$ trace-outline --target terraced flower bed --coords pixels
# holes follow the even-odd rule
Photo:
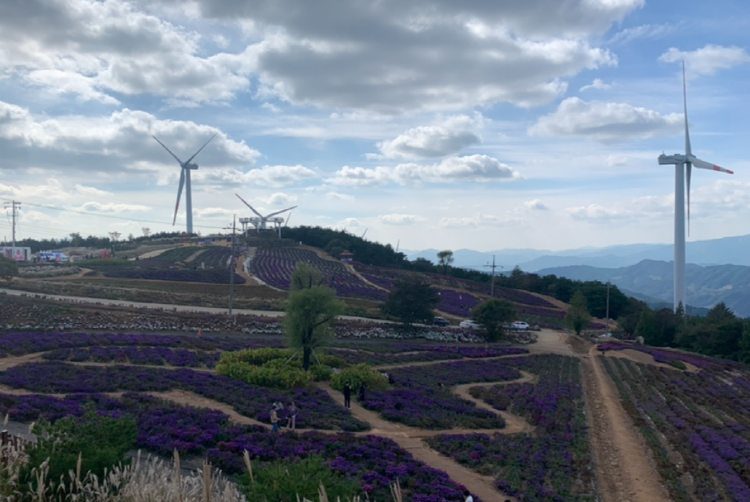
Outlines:
[[[287,248],[259,248],[249,266],[251,273],[270,286],[285,290],[289,288],[291,277],[299,262],[309,263],[323,274],[324,284],[335,290],[338,296],[368,299],[378,301],[384,301],[388,297],[387,293],[364,282],[355,275],[350,273],[341,262],[323,259],[314,252],[305,249],[285,247]]]
[[[686,501],[750,500],[750,372],[747,367],[735,364],[724,365],[720,361],[697,357],[691,358],[690,363],[715,361],[715,364],[703,364],[700,373],[691,373],[640,364],[618,358],[602,358],[602,363],[616,385],[628,414],[641,431],[657,462],[660,474],[665,480],[671,499],[680,502]],[[681,359],[687,355],[673,351],[673,356]]]
[[[480,434],[440,435],[427,440],[432,447],[481,474],[497,477],[495,483],[499,489],[523,502],[572,501],[593,501],[597,499],[593,487],[594,474],[592,469],[580,378],[579,361],[574,358],[550,355],[514,359],[513,365],[539,376],[539,382],[487,387],[476,387],[471,389],[472,396],[482,399],[500,410],[506,410],[523,417],[536,428],[533,434],[490,435]]]
[[[25,364],[13,367],[0,374],[0,383],[15,388],[45,393],[98,393],[128,391],[135,392],[164,392],[172,390],[185,390],[230,405],[240,414],[270,424],[270,405],[278,400],[284,403],[297,402],[300,412],[297,425],[302,428],[336,429],[350,431],[365,431],[369,426],[354,417],[346,410],[335,403],[324,391],[313,388],[304,388],[285,391],[247,384],[227,377],[184,369],[173,370],[119,365],[98,367],[80,366],[59,362]]]
[[[84,402],[93,401],[100,412],[116,416],[131,415],[136,417],[138,428],[137,447],[169,456],[175,448],[183,455],[206,455],[211,463],[229,475],[242,474],[246,469],[242,459],[243,451],[247,450],[253,463],[287,459],[301,459],[316,455],[323,458],[331,469],[357,481],[371,500],[390,500],[389,486],[398,481],[404,493],[404,500],[431,502],[447,500],[460,500],[463,487],[450,480],[446,473],[429,467],[413,458],[410,453],[400,448],[391,440],[375,436],[358,437],[350,434],[327,435],[313,432],[302,433],[269,434],[267,430],[258,427],[232,424],[226,415],[218,411],[176,406],[143,394],[127,393],[120,399],[94,394],[80,394],[59,398],[35,395],[21,396],[0,394],[0,413],[7,413],[12,420],[31,421],[43,417],[53,421],[66,416],[81,416]]]
[[[43,354],[43,359],[51,361],[96,362],[118,362],[122,363],[127,362],[139,365],[166,365],[178,367],[207,368],[215,368],[220,356],[219,352],[196,351],[185,349],[172,349],[164,347],[103,346],[93,346],[95,347],[66,348],[56,349]]]
[[[194,282],[216,284],[230,284],[229,272],[225,269],[175,269],[145,268],[141,265],[137,266],[108,268],[103,272],[106,277],[128,279],[153,280],[175,282]],[[246,279],[234,273],[234,284],[244,284]]]

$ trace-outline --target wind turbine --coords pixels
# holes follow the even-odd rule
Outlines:
[[[281,235],[281,227],[288,219],[286,220],[282,217],[278,217],[278,215],[291,210],[299,206],[294,206],[266,215],[262,215],[240,196],[235,194],[241,201],[257,215],[257,217],[252,217],[244,220],[250,223],[255,227],[256,231],[264,230],[268,229],[268,223],[272,223],[278,230],[279,238]]]
[[[683,308],[687,307],[686,301],[685,266],[686,259],[685,226],[685,176],[687,180],[687,213],[689,230],[690,206],[691,172],[692,165],[697,168],[718,171],[730,174],[735,174],[729,170],[699,159],[692,154],[691,144],[689,135],[686,92],[685,66],[683,61],[682,71],[683,75],[683,93],[685,140],[685,154],[679,154],[669,155],[661,154],[658,158],[659,165],[675,165],[675,216],[674,239],[674,306],[675,312],[681,304]]]
[[[191,179],[190,170],[198,170],[198,165],[191,162],[216,135],[215,133],[202,147],[185,162],[183,162],[157,138],[152,135],[155,140],[176,159],[181,168],[180,178],[174,215],[173,220],[173,227],[175,224],[183,187],[183,185],[186,189],[186,209],[187,231],[188,235],[193,233],[192,213],[192,202]]]

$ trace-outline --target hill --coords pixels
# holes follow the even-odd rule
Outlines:
[[[524,249],[506,249],[484,252],[465,249],[454,250],[455,266],[478,270],[486,270],[485,265],[492,262],[493,255],[498,263],[507,271],[517,266],[528,272],[538,272],[546,268],[580,265],[586,265],[604,268],[616,268],[634,265],[644,260],[670,261],[673,257],[673,244],[631,244],[596,248],[583,248],[559,251]],[[691,263],[707,266],[712,265],[729,264],[750,266],[750,253],[746,252],[750,244],[750,235],[717,239],[687,242],[687,259]],[[407,257],[411,260],[422,258],[435,262],[438,249],[428,249],[421,251],[406,251]]]
[[[552,274],[576,280],[610,282],[622,289],[670,304],[672,300],[673,288],[673,263],[665,261],[643,260],[637,264],[625,267],[613,268],[602,268],[584,265],[549,268],[540,270],[539,274]],[[710,308],[722,301],[739,316],[750,317],[750,266],[728,265],[702,266],[689,263],[686,268],[686,280],[689,304],[697,307]]]

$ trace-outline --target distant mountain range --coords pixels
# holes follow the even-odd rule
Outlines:
[[[516,266],[527,272],[533,272],[543,275],[552,274],[578,280],[597,280],[614,284],[625,293],[649,303],[653,307],[672,305],[673,287],[673,246],[669,244],[634,244],[597,248],[585,248],[555,252],[551,251],[527,249],[510,249],[487,252],[481,252],[465,249],[454,250],[454,266],[491,272],[487,265],[492,263],[493,255],[499,268],[496,273],[508,273]],[[687,275],[688,303],[694,307],[710,308],[722,300],[738,315],[750,318],[750,235],[692,242],[687,242]],[[420,257],[436,262],[438,249],[430,249],[417,252],[404,251],[410,260]]]
[[[508,249],[486,252],[482,252],[465,249],[454,250],[454,266],[473,269],[490,271],[486,265],[491,264],[494,255],[497,264],[503,268],[499,271],[511,271],[516,265],[526,272],[537,272],[541,270],[556,267],[583,265],[606,268],[628,267],[644,260],[668,261],[673,259],[673,244],[633,244],[598,248],[593,247],[561,251],[525,249]],[[692,242],[687,242],[687,262],[700,265],[723,265],[728,264],[750,266],[750,235]],[[403,251],[410,260],[420,257],[436,262],[438,249],[429,249],[421,251]]]
[[[661,300],[671,305],[673,290],[673,262],[645,260],[635,265],[611,269],[600,268],[588,266],[573,266],[549,268],[538,271],[540,275],[552,274],[578,280],[596,280],[604,282],[608,281],[635,297],[652,304],[654,300]],[[702,266],[688,264],[686,268],[686,279],[688,303],[693,306],[709,308],[723,300],[737,315],[750,318],[750,267],[738,265],[726,265]]]

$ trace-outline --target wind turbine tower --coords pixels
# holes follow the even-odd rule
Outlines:
[[[733,172],[695,157],[692,152],[689,134],[686,93],[685,67],[683,62],[682,72],[683,76],[683,95],[685,138],[685,154],[677,154],[669,155],[661,154],[658,158],[659,165],[675,165],[675,195],[674,252],[674,306],[675,312],[681,304],[686,309],[686,283],[685,279],[686,249],[685,226],[685,179],[687,179],[687,209],[688,229],[689,231],[690,205],[691,175],[692,167],[717,171],[733,174]]]
[[[173,227],[175,224],[183,188],[185,186],[186,194],[186,208],[187,234],[193,234],[192,204],[191,175],[191,170],[197,170],[199,166],[191,161],[207,146],[209,142],[213,140],[216,135],[215,133],[197,152],[190,157],[187,161],[183,162],[157,138],[152,135],[155,140],[176,159],[181,168],[179,184],[173,222]]]

